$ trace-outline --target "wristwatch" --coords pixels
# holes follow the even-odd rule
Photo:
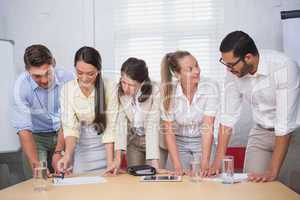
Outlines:
[[[60,154],[62,157],[64,154],[64,150],[57,150],[53,152],[55,153],[53,154]]]

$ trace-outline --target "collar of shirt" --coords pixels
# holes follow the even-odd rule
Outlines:
[[[263,53],[259,56],[259,61],[256,74],[267,76],[269,75],[269,72],[268,65]]]
[[[267,61],[265,57],[264,56],[263,50],[261,54],[260,52],[259,59],[259,61],[256,73],[252,75],[250,74],[248,74],[244,77],[247,78],[253,78],[257,77],[261,75],[262,76],[268,76],[269,74],[269,70]]]
[[[136,94],[132,99],[132,103],[137,106],[139,106],[140,102],[139,103],[138,99],[141,95],[142,94],[141,89],[141,88],[140,87]]]
[[[133,127],[140,128],[138,127],[143,127],[143,113],[140,106],[142,106],[139,104],[142,104],[138,101],[138,97],[143,93],[141,93],[141,89],[139,89],[134,97],[132,97],[132,107],[131,107],[133,115]]]
[[[79,80],[75,81],[74,81],[76,85],[75,89],[74,93],[75,91],[75,97],[86,98],[94,98],[95,94],[95,87],[92,92],[88,97],[84,95],[80,88],[78,81]]]
[[[193,100],[201,96],[202,95],[204,95],[209,93],[206,88],[206,86],[205,88],[206,82],[201,78],[198,83],[197,88],[197,89],[194,95]],[[176,85],[175,96],[178,97],[182,97],[186,98],[185,93],[184,95],[183,90],[180,82],[178,81],[177,80]]]

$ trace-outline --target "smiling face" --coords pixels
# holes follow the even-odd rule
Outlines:
[[[178,60],[178,63],[180,67],[180,71],[175,73],[176,75],[180,80],[183,84],[190,84],[194,85],[198,83],[200,78],[200,69],[197,61],[192,55],[188,55]]]
[[[86,63],[83,61],[78,61],[76,64],[76,71],[79,85],[84,88],[89,89],[95,86],[95,84],[97,76],[99,73],[96,67],[90,64]]]
[[[232,51],[228,51],[230,52],[221,53],[222,55],[221,62],[226,66],[228,71],[240,78],[253,71],[253,67],[254,68],[250,61],[253,59],[253,55],[252,54],[248,54],[243,58],[235,57]]]
[[[33,80],[37,83],[39,87],[46,89],[50,87],[52,85],[54,77],[54,69],[52,65],[50,64],[44,64],[38,67],[31,66],[31,67],[27,69]]]

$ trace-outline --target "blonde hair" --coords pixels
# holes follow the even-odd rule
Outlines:
[[[163,58],[161,64],[161,80],[162,84],[163,100],[163,105],[165,110],[168,111],[171,103],[171,96],[173,92],[172,81],[172,77],[175,72],[179,73],[180,71],[179,60],[184,57],[187,56],[192,55],[187,51],[174,51],[176,52],[167,53]]]

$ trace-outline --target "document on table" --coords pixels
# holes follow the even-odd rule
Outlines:
[[[239,182],[243,182],[247,181],[248,177],[247,173],[235,173],[234,176],[233,180],[235,183]],[[222,174],[216,177],[203,178],[205,179],[203,180],[212,181],[220,182],[224,181],[222,179]]]
[[[58,178],[54,178],[53,181],[53,185],[56,186],[76,185],[88,184],[105,183],[106,181],[106,179],[102,177],[98,176],[93,176],[89,177],[79,177],[63,178],[64,179]]]

